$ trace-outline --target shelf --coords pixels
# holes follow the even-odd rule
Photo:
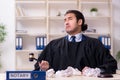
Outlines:
[[[112,17],[108,16],[85,16],[85,19],[88,20],[92,20],[105,19],[110,19]]]
[[[65,15],[66,10],[73,9],[77,9],[77,1],[73,0],[63,0],[65,1],[61,0],[63,1],[59,0],[60,1],[56,0],[54,1],[48,1],[48,5],[49,9],[48,12],[49,10],[49,16],[54,16],[58,15],[59,11],[63,17],[64,13]]]
[[[76,4],[77,2],[76,1],[78,0],[53,0],[55,1],[51,0],[47,3],[52,4],[60,4],[58,5],[63,4]]]
[[[49,34],[50,40],[51,42],[51,40],[60,38],[66,36],[66,34]]]
[[[35,17],[34,16],[39,18],[41,16],[46,16],[46,1],[42,0],[43,1],[39,0],[34,0],[36,1],[32,0],[33,1],[29,0],[30,1],[26,0],[28,1],[24,0],[26,1],[22,1],[18,0],[20,1],[16,1],[16,9],[17,15],[22,15],[23,17],[25,16],[29,16],[33,17],[31,16]]]
[[[17,4],[45,4],[45,0],[17,0],[16,3]]]
[[[38,54],[42,52],[42,50],[36,50],[36,37],[39,36],[45,36],[45,41],[46,41],[45,45],[51,41],[51,40],[66,36],[67,34],[64,28],[64,15],[66,11],[70,9],[74,9],[79,10],[84,14],[86,22],[84,23],[88,24],[88,32],[82,33],[84,34],[93,37],[97,38],[102,35],[110,36],[111,38],[111,53],[113,53],[113,47],[112,30],[112,0],[16,0],[16,5],[15,3],[16,10],[15,21],[16,19],[15,37],[22,37],[23,42],[22,45],[23,49],[21,50],[16,50],[15,48],[16,54],[16,69],[19,70],[32,70],[35,62],[29,63],[28,56],[28,54],[32,52],[37,54],[34,55],[38,58]],[[90,14],[90,9],[92,8],[94,7],[98,8],[98,12],[97,16],[92,16],[91,12]],[[42,41],[41,37],[40,39],[38,38],[39,39],[38,41],[40,44],[39,40]],[[91,32],[89,31],[93,31],[93,33]],[[26,65],[23,65],[24,64]]]
[[[102,18],[111,18],[111,16],[85,16],[85,18],[96,18],[96,19],[100,18],[104,19]]]
[[[83,1],[85,2],[80,3],[82,4],[86,5],[85,4],[89,5],[93,4],[98,5],[107,5],[109,3],[107,2],[87,2]]]
[[[59,20],[60,20],[64,21],[64,17],[62,16],[52,16],[48,18],[51,20],[56,20],[54,21]]]
[[[63,1],[61,2],[68,1],[79,1],[77,0],[47,0],[50,1]]]
[[[28,9],[31,8],[32,10],[32,8],[36,9],[41,7],[44,8],[46,7],[45,1],[39,1],[41,0],[37,1],[31,0],[33,1],[16,1],[16,6],[20,6],[20,7]]]
[[[26,36],[46,36],[46,34],[44,33],[39,34],[41,33],[22,33],[16,32],[16,35],[20,35],[23,36],[21,35]]]
[[[43,50],[16,50],[16,53],[31,53],[31,52],[35,53],[39,53]]]
[[[25,21],[30,20],[28,21],[32,20],[30,21],[36,20],[34,21],[38,20],[36,21],[41,20],[45,20],[45,17],[39,16],[20,16],[16,17],[17,19],[17,20],[21,21]]]
[[[84,32],[86,33],[82,33],[90,37],[97,38],[100,36],[110,36],[110,34],[104,33],[96,33]]]
[[[21,71],[22,69],[24,71],[28,70],[32,71],[30,70],[34,70],[34,68],[24,67],[17,67],[16,69]],[[35,64],[34,62],[33,66]]]
[[[25,64],[21,66],[21,65],[18,67],[16,67],[16,69],[21,71],[21,70],[25,71],[23,70],[27,71],[25,70],[31,70],[29,71],[34,70],[34,64],[37,62],[35,60],[31,62],[29,60],[28,58],[26,62],[27,62],[27,64],[25,63],[21,63],[21,64]]]
[[[97,36],[104,35],[108,36],[110,34],[108,33],[94,33],[90,32],[86,32],[82,34],[89,35],[96,35]]]
[[[96,3],[95,4],[97,3],[102,4],[107,3],[112,1],[110,0],[81,0],[81,3],[90,4],[88,3],[92,4]]]
[[[97,38],[99,38],[97,37],[102,35],[105,36],[109,36],[111,34],[107,33],[96,33],[88,32],[84,32],[86,33],[82,33],[84,34],[88,36],[94,37]],[[55,39],[66,36],[67,34],[68,33],[64,34],[51,34],[49,35],[50,37]]]
[[[64,34],[50,34],[48,35],[52,37],[55,36],[60,36],[58,37],[63,36],[67,35],[67,33],[62,33]]]
[[[16,50],[16,69],[19,70],[33,70],[34,68],[34,64],[37,62],[35,60],[31,62],[30,60],[29,62],[29,53],[34,53],[34,57],[37,58],[38,58],[39,54],[40,56],[41,50]]]

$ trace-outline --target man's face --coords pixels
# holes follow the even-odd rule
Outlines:
[[[81,32],[81,28],[82,20],[80,19],[77,23],[77,20],[75,14],[71,13],[69,13],[65,15],[64,22],[66,32],[71,35],[74,35]]]

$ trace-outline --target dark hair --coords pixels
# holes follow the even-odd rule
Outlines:
[[[85,25],[85,20],[84,16],[80,11],[76,10],[68,10],[65,14],[65,15],[69,13],[71,13],[75,14],[77,21],[80,19],[82,19],[82,26],[81,30],[84,31],[86,30],[88,25],[86,23]]]

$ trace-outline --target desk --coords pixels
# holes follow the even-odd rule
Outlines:
[[[0,80],[6,80],[6,76],[5,73],[0,73]]]
[[[67,77],[63,77],[55,78],[48,78],[45,80],[120,80],[120,75],[119,74],[115,74],[114,73],[113,78],[102,78],[92,77],[80,76]]]
[[[120,74],[114,74],[113,76],[115,77],[111,78],[101,78],[93,77],[79,76],[65,77],[51,78],[46,78],[46,80],[120,80]],[[0,73],[0,80],[6,80],[6,77],[5,73]]]

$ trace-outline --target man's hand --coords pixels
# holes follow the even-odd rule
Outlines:
[[[39,62],[40,69],[44,71],[48,70],[49,69],[49,65],[48,61],[41,60],[43,61]]]
[[[86,71],[85,70],[89,68],[90,67],[85,66],[82,70],[82,73]]]
[[[96,76],[100,75],[101,70],[98,68],[92,68],[85,66],[87,67],[84,67],[82,71],[82,75],[92,77],[98,77]]]

